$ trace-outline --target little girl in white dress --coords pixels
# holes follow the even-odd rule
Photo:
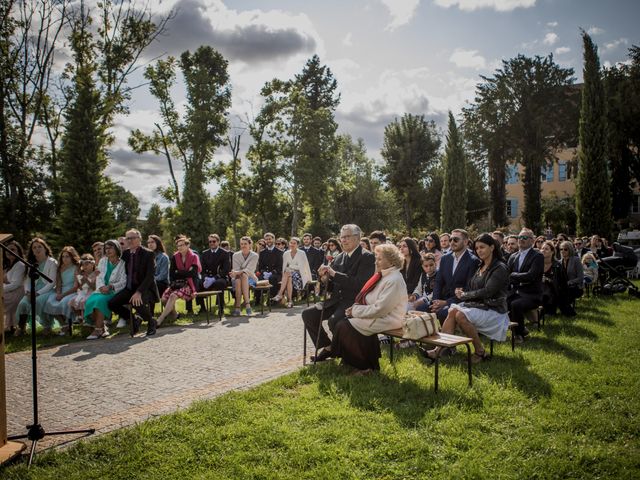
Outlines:
[[[82,320],[85,303],[89,296],[95,291],[96,279],[99,273],[95,268],[95,260],[91,254],[84,254],[81,258],[81,274],[77,275],[79,286],[77,293],[70,302],[70,305],[76,315],[76,319]]]

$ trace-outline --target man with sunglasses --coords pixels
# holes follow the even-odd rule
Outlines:
[[[264,280],[268,280],[271,286],[269,298],[275,297],[279,290],[279,283],[282,279],[283,251],[275,246],[275,237],[273,233],[267,231],[263,237],[265,244],[265,248],[259,253],[259,257],[257,270],[259,279]],[[259,291],[255,293],[259,295],[258,301],[260,301],[262,292]]]
[[[431,311],[435,313],[441,322],[446,319],[449,307],[451,304],[460,302],[458,298],[455,294],[455,289],[460,288],[467,290],[469,281],[475,273],[479,265],[479,260],[468,249],[468,233],[464,230],[460,229],[456,229],[451,232],[450,243],[450,253],[446,254],[441,257],[439,269],[436,275]]]
[[[228,253],[220,247],[220,238],[218,234],[214,233],[208,236],[208,242],[209,248],[202,253],[200,257],[202,268],[201,279],[202,291],[224,291],[228,285],[228,277],[231,269],[231,265]],[[201,311],[205,311],[204,298],[198,298],[197,302],[201,309]],[[220,295],[221,300],[219,308],[224,309],[224,295]]]
[[[523,228],[518,235],[518,243],[519,251],[511,255],[507,263],[510,273],[510,286],[507,298],[511,321],[519,323],[514,333],[517,342],[521,344],[529,333],[524,324],[525,313],[530,310],[535,309],[542,304],[542,297],[543,289],[542,280],[544,269],[544,257],[541,253],[532,248],[535,241],[535,234],[529,229]]]

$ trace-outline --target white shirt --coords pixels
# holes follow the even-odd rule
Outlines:
[[[531,247],[525,250],[521,250],[518,257],[518,272],[521,269],[524,259],[531,249],[533,247]]]
[[[457,253],[453,253],[453,259],[454,257],[452,271],[452,275],[454,275],[460,260],[465,253],[465,252],[463,249],[459,256],[455,254]]]

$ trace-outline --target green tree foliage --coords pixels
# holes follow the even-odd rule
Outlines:
[[[540,230],[541,206],[541,168],[554,162],[557,150],[577,143],[574,126],[577,122],[577,105],[571,87],[573,80],[573,70],[562,68],[555,63],[552,56],[531,58],[519,55],[503,62],[502,68],[498,69],[493,77],[483,77],[484,83],[478,86],[475,106],[467,109],[467,130],[475,138],[475,143],[486,156],[489,166],[489,180],[493,200],[502,202],[504,198],[493,198],[494,188],[498,190],[497,183],[504,184],[505,160],[514,159],[524,166],[523,182],[525,201],[523,216],[526,225],[535,230]],[[494,223],[501,224],[495,220],[504,218],[501,213],[504,203],[494,208]]]
[[[52,184],[48,176],[49,165],[46,160],[56,156],[33,146],[32,141],[39,125],[46,124],[43,113],[51,99],[48,92],[56,51],[56,45],[66,23],[66,12],[69,2],[65,0],[55,2],[31,0],[5,0],[0,3],[0,93],[0,230],[12,232],[16,238],[24,243],[36,232],[45,233],[50,226],[52,194],[43,188]]]
[[[435,162],[440,144],[434,121],[427,122],[422,115],[405,114],[400,120],[396,119],[385,127],[383,148],[381,154],[386,163],[382,168],[385,181],[393,193],[403,213],[404,227],[409,235],[414,229],[414,223],[419,210],[424,207],[424,194],[429,168]]]
[[[463,228],[466,224],[467,186],[467,166],[463,146],[463,141],[453,114],[449,110],[448,132],[446,140],[445,154],[443,158],[444,168],[444,181],[440,207],[440,225],[442,230],[448,232],[455,228]]]
[[[587,33],[583,31],[584,63],[583,75],[584,79],[584,86],[582,92],[582,103],[580,115],[580,142],[578,175],[576,189],[577,230],[580,235],[591,234],[598,234],[609,238],[612,229],[610,176],[606,156],[607,135],[605,94],[600,72],[600,64],[596,47]]]
[[[394,201],[390,194],[384,190],[372,159],[368,158],[366,148],[362,139],[355,141],[348,135],[339,135],[337,139],[338,153],[337,180],[329,195],[322,196],[322,201],[326,203],[332,211],[334,220],[330,226],[333,232],[338,232],[341,226],[348,223],[354,223],[358,225],[366,232],[381,229],[393,230],[398,227]]]
[[[467,197],[466,208],[467,212],[466,225],[476,224],[487,217],[491,204],[483,176],[482,172],[476,163],[467,158],[466,165],[466,175]]]
[[[623,220],[628,217],[633,196],[633,188],[640,177],[640,151],[638,147],[640,143],[640,47],[632,46],[630,50],[631,64],[620,64],[604,71],[604,79],[605,91],[607,102],[607,151],[611,176],[612,210],[614,220]]]
[[[61,175],[61,210],[56,222],[57,230],[57,243],[63,245],[74,245],[88,252],[93,241],[110,238],[114,223],[109,213],[109,186],[103,172],[107,165],[107,161],[104,150],[105,132],[101,125],[100,96],[94,81],[96,65],[91,54],[92,48],[92,39],[89,31],[91,19],[83,14],[77,18],[73,25],[71,44],[74,53],[75,73],[73,80],[74,97],[66,114],[66,124],[61,153],[62,166]]]
[[[173,198],[179,201],[176,230],[190,236],[195,245],[204,245],[212,227],[211,201],[205,187],[215,174],[213,159],[214,150],[224,144],[228,127],[227,112],[231,104],[231,94],[227,70],[228,62],[219,52],[209,46],[201,46],[193,53],[186,51],[181,56],[179,65],[183,75],[187,93],[187,105],[185,117],[181,119],[170,96],[170,91],[175,82],[176,59],[170,57],[166,60],[161,60],[146,69],[145,76],[150,82],[150,91],[159,102],[162,123],[157,122],[152,135],[147,135],[138,130],[134,131],[130,137],[129,142],[136,152],[152,151],[157,154],[162,152],[167,159],[174,184]],[[178,157],[184,168],[184,184],[180,198],[172,164],[174,156]]]
[[[123,234],[130,228],[138,228],[140,211],[139,202],[136,196],[121,186],[107,178],[107,194],[109,210],[114,220],[114,232]]]
[[[562,232],[568,234],[574,234],[576,229],[575,196],[570,196],[561,198],[555,195],[542,198],[543,222],[545,226],[550,228],[554,232]]]
[[[150,207],[145,221],[142,228],[143,235],[145,238],[153,234],[162,237],[163,233],[162,220],[163,222],[163,215],[162,210],[159,204],[153,203]]]

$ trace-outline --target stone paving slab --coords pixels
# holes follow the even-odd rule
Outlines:
[[[228,317],[208,325],[204,322],[186,326],[172,326],[160,328],[155,336],[148,338],[141,334],[133,339],[123,335],[109,339],[73,343],[38,351],[38,365],[39,421],[46,431],[92,428],[99,434],[138,423],[148,418],[186,408],[195,400],[211,398],[232,390],[249,388],[298,369],[302,366],[303,330],[301,316],[302,306],[286,310],[279,310],[263,315]],[[26,433],[26,425],[33,421],[31,381],[31,351],[6,354],[7,418],[9,435]],[[49,436],[38,443],[38,451],[76,440],[76,436]]]

